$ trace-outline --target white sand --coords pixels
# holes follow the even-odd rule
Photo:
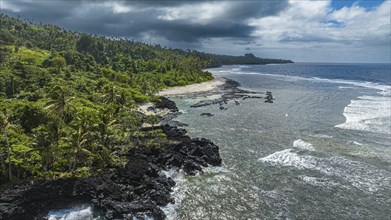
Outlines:
[[[196,84],[180,87],[176,87],[165,89],[161,91],[156,95],[161,96],[172,96],[183,95],[193,93],[204,92],[212,90],[225,83],[226,80],[222,78],[215,78],[213,81]],[[158,115],[162,116],[170,112],[170,110],[168,109],[163,109],[161,110],[155,109],[155,111],[149,111],[148,109],[149,107],[153,107],[153,103],[145,103],[140,105],[138,106],[140,107],[135,110],[147,115]]]
[[[192,93],[204,92],[212,90],[225,83],[225,79],[221,78],[215,78],[213,81],[196,84],[189,85],[187,86],[170,88],[166,89],[163,90],[158,93],[159,96],[171,96],[182,95]]]
[[[146,115],[155,115],[155,113],[151,111],[146,110],[150,107],[153,107],[153,104],[151,103],[146,103],[139,105],[139,108],[135,110],[138,111]]]
[[[170,111],[170,110],[166,108],[164,109],[154,109],[154,111],[152,111],[148,110],[149,107],[153,107],[154,105],[151,103],[145,103],[138,106],[140,107],[135,110],[139,112],[140,112],[146,115],[156,115],[163,116],[169,113]]]

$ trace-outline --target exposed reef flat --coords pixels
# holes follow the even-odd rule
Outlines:
[[[193,98],[198,98],[202,97],[206,98],[196,103],[191,105],[192,108],[197,108],[206,106],[211,105],[219,105],[219,110],[227,110],[226,103],[233,101],[237,106],[241,104],[241,101],[248,99],[264,99],[266,103],[273,103],[274,98],[271,92],[267,91],[267,93],[250,91],[239,88],[240,84],[233,80],[224,78],[225,82],[217,87],[211,90],[198,92],[193,92],[185,94],[175,95],[171,95],[167,97]],[[212,116],[213,115],[206,113],[200,114],[202,115]],[[218,95],[218,98],[209,98],[212,97],[216,97],[213,95]]]
[[[236,105],[240,105],[242,100],[251,99],[264,99],[266,103],[272,103],[275,99],[270,91],[262,92],[258,92],[250,91],[239,88],[240,84],[233,80],[225,78],[217,78],[216,80],[224,83],[214,84],[213,88],[209,87],[206,89],[193,89],[195,88],[202,88],[202,83],[200,84],[191,85],[192,89],[185,89],[185,87],[179,92],[169,92],[165,93],[165,97],[193,98],[205,97],[200,101],[191,105],[192,108],[197,108],[206,106],[211,105],[219,105],[219,110],[227,110],[226,104],[232,100]],[[208,113],[202,113],[201,116],[213,116],[212,114]],[[145,113],[150,115],[153,109],[149,109],[149,111]],[[218,95],[218,98],[209,98],[215,96],[213,95]],[[175,88],[167,90],[168,91],[175,91]],[[158,115],[161,113],[155,111]],[[145,106],[142,107],[145,109]]]

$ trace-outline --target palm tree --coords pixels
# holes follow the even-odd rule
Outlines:
[[[98,128],[100,134],[101,144],[107,148],[108,146],[108,139],[110,128],[114,126],[117,122],[117,121],[113,116],[112,108],[110,106],[98,112],[98,118],[99,122],[96,125]]]
[[[7,155],[8,163],[8,171],[9,181],[12,181],[12,175],[11,156],[10,152],[11,150],[11,145],[8,138],[7,129],[8,129],[14,126],[10,123],[11,113],[8,112],[7,109],[4,109],[3,112],[0,112],[0,126],[3,130],[3,134],[5,138],[6,142]],[[3,160],[3,158],[0,151],[1,160]]]
[[[83,154],[88,155],[92,155],[92,154],[85,146],[87,142],[88,142],[90,137],[90,133],[88,132],[84,132],[81,125],[79,125],[75,132],[72,134],[70,138],[65,138],[70,141],[72,150],[73,152],[73,159],[70,161],[69,170],[73,172],[75,170],[77,161],[79,155]]]
[[[59,115],[61,120],[63,120],[64,112],[70,108],[70,107],[74,107],[69,103],[75,98],[73,97],[67,98],[63,87],[58,85],[55,85],[49,95],[51,99],[50,101],[45,104],[47,105],[45,109],[50,109],[49,114],[55,113]]]
[[[3,170],[7,169],[5,167],[4,161],[4,157],[1,148],[0,151],[0,162],[3,169]],[[1,114],[0,113],[0,118],[1,128],[3,128],[3,117],[5,117]],[[7,137],[6,132],[4,134],[5,137]],[[8,141],[6,141],[7,143],[7,147],[8,145]]]
[[[39,151],[42,156],[44,160],[43,170],[44,172],[48,171],[52,162],[53,158],[53,145],[51,139],[51,133],[44,128],[45,129],[40,129],[36,131],[33,135],[34,137],[33,146],[35,146],[33,150],[29,151]]]
[[[44,108],[49,110],[49,115],[52,114],[56,114],[58,117],[58,123],[51,123],[48,125],[52,127],[50,128],[51,134],[51,140],[55,143],[55,147],[58,148],[59,146],[61,126],[64,121],[64,117],[66,112],[68,112],[70,108],[74,108],[75,107],[69,103],[75,98],[73,97],[67,98],[63,87],[58,85],[55,85],[52,89],[49,95],[51,99],[50,101],[46,103],[46,108]]]
[[[121,99],[121,95],[117,93],[119,92],[115,86],[111,86],[106,93],[101,96],[104,103],[108,103],[109,104],[113,103],[118,105]]]

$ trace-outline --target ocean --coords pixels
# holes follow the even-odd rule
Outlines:
[[[173,98],[182,113],[176,120],[188,124],[187,129],[191,137],[205,137],[219,145],[224,166],[205,169],[204,175],[193,177],[183,177],[178,183],[174,194],[177,198],[174,212],[169,213],[168,219],[358,219],[389,219],[391,207],[390,169],[391,155],[391,83],[390,64],[352,64],[296,63],[294,64],[242,66],[226,66],[207,70],[219,77],[225,77],[239,82],[241,89],[265,93],[270,90],[275,98],[274,103],[265,103],[263,99],[252,99],[240,100],[240,106],[230,101],[226,106],[228,110],[220,110],[218,105],[212,105],[199,108],[189,108],[192,104],[205,99],[212,99],[217,97]],[[214,113],[213,117],[199,116],[204,112]]]
[[[189,125],[185,127],[191,137],[206,137],[219,146],[223,163],[222,167],[209,167],[204,169],[204,174],[192,177],[172,170],[165,172],[177,182],[173,192],[176,203],[163,207],[168,219],[192,220],[291,219],[390,219],[391,201],[391,81],[390,64],[348,64],[296,63],[294,64],[239,66],[225,66],[208,70],[218,77],[223,77],[237,81],[242,89],[260,93],[272,92],[275,99],[273,103],[265,103],[263,99],[236,100],[240,105],[232,101],[228,102],[225,110],[220,110],[218,104],[195,108],[189,106],[202,100],[219,98],[220,94],[208,96],[173,98],[182,113],[176,120]],[[53,210],[48,213],[48,219],[102,219],[88,206],[82,206],[69,209]],[[213,113],[213,117],[199,116],[204,112]]]

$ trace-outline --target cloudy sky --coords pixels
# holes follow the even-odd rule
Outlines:
[[[390,34],[391,4],[390,0],[359,0],[355,1],[333,0],[312,1],[308,0],[271,0],[267,1],[257,0],[204,1],[180,0],[163,1],[147,0],[139,1],[77,0],[0,0],[1,12],[13,16],[19,15],[23,18],[31,18],[38,22],[55,24],[67,29],[99,35],[124,37],[144,42],[157,43],[172,47],[195,49],[202,51],[224,54],[239,55],[250,52],[261,57],[291,59],[298,62],[304,61],[317,62],[390,62]]]

